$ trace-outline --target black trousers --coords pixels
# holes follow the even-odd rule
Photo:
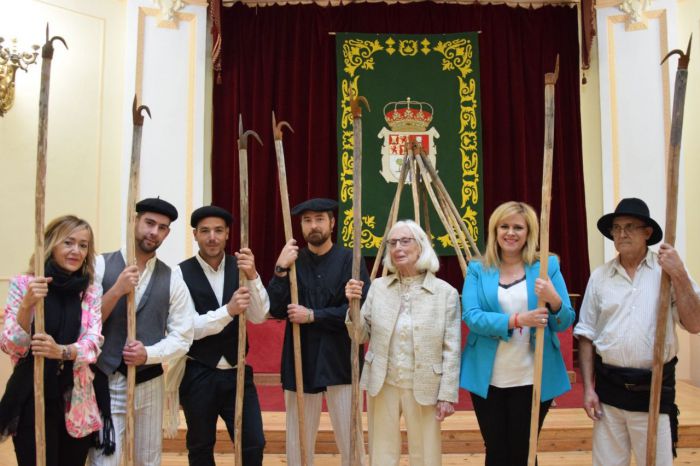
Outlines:
[[[78,439],[71,437],[66,430],[63,406],[60,400],[45,399],[45,424],[46,466],[84,466],[91,444],[92,435]],[[36,462],[34,408],[33,396],[28,402],[20,417],[17,433],[13,438],[13,442],[18,466],[34,466]]]
[[[478,423],[485,443],[486,451],[485,466],[526,466],[528,461],[532,394],[532,385],[518,387],[502,388],[490,386],[486,398],[470,393]],[[551,400],[540,404],[539,422],[538,433],[542,426],[545,417],[551,404]]]
[[[190,466],[214,466],[214,447],[216,440],[216,424],[219,416],[225,423],[232,442],[234,438],[234,428],[236,380],[236,369],[221,370],[208,367],[191,358],[187,363],[185,372],[180,387],[180,400],[185,416],[188,429],[186,439]],[[261,466],[265,442],[260,406],[253,378],[253,369],[246,365],[242,420],[242,458],[244,466]]]

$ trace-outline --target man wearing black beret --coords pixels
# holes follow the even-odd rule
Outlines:
[[[213,466],[217,418],[221,417],[225,423],[232,441],[234,441],[234,422],[237,376],[239,315],[244,312],[251,323],[264,323],[269,306],[269,298],[256,269],[252,250],[243,248],[233,256],[225,254],[232,216],[227,210],[216,206],[204,206],[194,211],[191,217],[194,238],[200,249],[195,256],[180,263],[173,273],[181,274],[188,288],[195,305],[194,322],[194,342],[187,356],[184,376],[179,386],[179,393],[188,428],[186,439],[190,466]],[[242,461],[245,466],[261,466],[265,441],[259,402],[253,379],[253,367],[246,365],[242,417]],[[246,276],[246,286],[239,288],[239,272]]]
[[[136,203],[137,218],[134,232],[126,232],[135,235],[136,265],[127,265],[125,250],[119,250],[98,256],[95,267],[95,281],[103,286],[102,313],[104,344],[96,365],[95,376],[96,397],[105,422],[99,437],[100,448],[91,449],[90,464],[94,466],[118,466],[122,457],[126,424],[126,374],[128,365],[136,366],[135,415],[135,464],[142,466],[157,466],[161,463],[164,376],[162,365],[186,354],[193,340],[193,318],[194,308],[187,288],[181,276],[172,272],[170,268],[156,257],[156,251],[170,232],[170,224],[178,218],[176,207],[161,198],[149,198]],[[135,290],[136,312],[136,341],[127,342],[126,296],[131,290]]]
[[[670,244],[661,244],[657,254],[648,247],[662,241],[663,234],[660,225],[651,218],[646,203],[638,198],[621,199],[614,212],[602,216],[597,223],[599,231],[613,242],[619,255],[593,271],[589,280],[574,333],[579,342],[579,358],[584,386],[584,410],[594,422],[592,448],[593,466],[629,465],[632,451],[638,464],[644,464],[645,459],[651,375],[659,294],[662,272],[671,276],[672,300],[667,322],[660,410],[657,433],[656,466],[672,466],[678,427],[677,408],[675,404],[675,366],[677,362],[678,342],[675,325],[679,323],[691,333],[700,333],[700,288],[690,277],[676,250]]]
[[[331,238],[335,220],[333,211],[337,208],[337,203],[331,199],[314,198],[292,208],[292,214],[300,217],[302,233],[308,247],[299,250],[295,239],[288,240],[277,260],[274,275],[268,286],[270,301],[270,316],[287,320],[282,357],[281,374],[287,412],[286,423],[287,463],[292,466],[300,466],[300,456],[292,332],[292,323],[300,324],[304,395],[304,410],[306,445],[312,450],[307,452],[307,461],[313,465],[313,448],[315,444],[324,393],[343,466],[349,466],[351,454],[351,343],[344,322],[349,303],[345,297],[344,286],[351,277],[352,265],[352,251],[334,244]],[[288,272],[293,263],[296,267],[299,297],[299,305],[291,304]],[[364,297],[369,285],[369,277],[364,262],[361,268],[361,279],[365,282]],[[364,458],[364,451],[359,457]]]

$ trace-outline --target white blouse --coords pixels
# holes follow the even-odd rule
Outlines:
[[[422,285],[425,274],[412,277],[402,277],[399,289],[401,296],[400,307],[394,330],[391,336],[388,357],[388,365],[386,383],[399,388],[409,389],[413,388],[414,356],[413,325],[411,311],[412,298]]]
[[[500,341],[496,353],[491,381],[491,385],[501,388],[529,385],[533,384],[533,354],[530,350],[530,327],[524,327],[520,329],[513,329],[511,338],[507,341]],[[523,280],[509,287],[498,286],[498,297],[499,305],[506,315],[510,315],[528,311],[528,300],[526,280]]]

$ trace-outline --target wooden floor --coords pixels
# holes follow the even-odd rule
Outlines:
[[[591,464],[590,446],[592,423],[581,409],[552,409],[547,417],[540,438],[540,466],[582,466]],[[443,423],[443,466],[484,464],[483,444],[473,412],[458,412]],[[678,382],[677,401],[680,411],[680,436],[679,453],[674,465],[700,465],[700,388],[683,382]],[[286,465],[284,450],[285,414],[264,412],[263,417],[267,442],[264,466]],[[316,449],[316,466],[340,465],[328,416],[325,412],[322,416]],[[183,466],[187,464],[184,436],[185,431],[183,422],[177,439],[164,441],[163,466]],[[220,424],[217,445],[217,466],[234,465],[232,446],[224,427]],[[0,466],[16,466],[12,442],[6,441],[0,445]],[[405,458],[402,466],[408,464]]]
[[[592,423],[581,408],[571,409],[551,409],[547,416],[540,436],[539,451],[547,452],[570,451],[591,451]],[[483,453],[483,441],[473,411],[460,411],[444,421],[442,425],[442,440],[443,454],[458,454]],[[680,421],[680,437],[679,448],[700,448],[700,389],[688,383],[678,382],[677,401],[681,412]],[[265,454],[281,454],[285,452],[285,412],[264,412],[263,417],[266,440]],[[315,449],[316,453],[329,454],[338,453],[328,414],[322,413]],[[177,453],[185,451],[185,422],[181,418],[181,428],[176,438],[164,441],[163,451]],[[233,448],[224,424],[219,422],[216,451],[222,453],[233,453]]]
[[[592,461],[590,451],[586,452],[551,452],[538,454],[538,465],[543,466],[590,466]],[[484,466],[484,454],[443,454],[442,466]],[[692,465],[697,466],[700,462],[700,449],[679,449],[677,458],[674,462],[674,466],[685,465]],[[166,453],[161,466],[188,466],[186,454]],[[336,455],[326,454],[328,455],[316,455],[314,466],[340,466],[340,458]],[[263,466],[283,466],[287,464],[285,455],[265,455]],[[232,454],[217,454],[216,459],[217,466],[234,466],[234,459]],[[408,460],[404,457],[401,462],[401,466],[409,466]],[[633,459],[632,465],[636,464]]]
[[[538,465],[543,466],[591,466],[591,451],[582,452],[543,452],[538,455]],[[480,466],[484,464],[484,454],[444,454],[442,466]],[[700,449],[694,448],[680,448],[678,452],[678,458],[674,461],[675,466],[696,465],[700,464]],[[13,452],[11,440],[0,444],[0,465],[5,466],[17,466]],[[186,453],[163,453],[162,466],[189,466]],[[315,455],[315,466],[340,466],[340,458],[333,454]],[[285,456],[281,454],[265,454],[263,466],[283,466],[287,464]],[[216,453],[216,466],[235,466],[234,454],[224,454]],[[400,466],[408,466],[408,460],[404,456]],[[636,464],[633,459],[632,465]]]

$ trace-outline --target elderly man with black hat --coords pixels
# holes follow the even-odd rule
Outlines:
[[[256,270],[253,252],[248,248],[243,248],[233,256],[225,253],[232,216],[227,210],[216,206],[204,206],[194,211],[190,219],[194,237],[200,249],[195,256],[180,263],[173,273],[182,275],[194,303],[194,342],[187,355],[184,376],[179,386],[179,398],[183,408],[188,428],[186,439],[190,466],[214,466],[217,418],[222,417],[233,442],[234,438],[239,315],[245,311],[248,321],[256,324],[264,322],[269,308],[269,297]],[[253,379],[253,368],[246,364],[242,418],[242,461],[245,466],[261,466],[265,442],[259,401]],[[246,286],[239,288],[239,272],[246,276]]]
[[[640,199],[629,198],[621,200],[614,212],[601,217],[597,224],[601,233],[614,242],[618,256],[595,270],[589,280],[574,333],[579,341],[579,357],[584,386],[584,410],[594,422],[593,437],[593,464],[599,466],[629,466],[632,451],[638,465],[645,465],[646,436],[657,310],[662,271],[669,275],[672,283],[672,300],[664,351],[665,359],[657,442],[656,466],[672,465],[677,435],[677,408],[675,404],[675,368],[678,345],[676,322],[692,333],[700,332],[700,289],[690,277],[676,250],[668,244],[661,244],[657,254],[648,247],[661,241],[663,235],[660,225],[650,217],[647,205]]]
[[[135,415],[135,464],[139,466],[157,466],[161,463],[163,401],[163,364],[187,353],[193,339],[193,303],[181,275],[173,273],[170,268],[156,257],[156,251],[170,232],[170,224],[178,218],[176,207],[159,198],[148,198],[136,203],[137,219],[134,232],[127,232],[135,235],[136,265],[127,266],[124,249],[98,256],[95,268],[95,283],[101,283],[104,290],[102,308],[104,344],[96,365],[95,376],[96,397],[106,425],[99,434],[101,447],[90,450],[90,464],[94,466],[118,466],[122,457],[126,424],[127,365],[136,366]],[[127,343],[126,294],[135,289],[136,315],[136,340]]]
[[[302,234],[307,244],[301,251],[294,239],[288,240],[277,260],[274,275],[267,288],[270,299],[270,316],[287,320],[282,357],[281,375],[287,412],[286,421],[287,462],[292,466],[300,466],[300,459],[292,329],[291,323],[300,324],[304,396],[304,415],[308,465],[313,465],[313,448],[315,444],[324,393],[343,466],[350,465],[351,449],[351,342],[344,323],[348,305],[343,288],[352,275],[352,251],[333,243],[331,237],[335,223],[334,212],[338,204],[331,199],[314,198],[295,206],[291,213],[300,217]],[[288,272],[293,263],[296,267],[299,296],[299,305],[291,304]],[[363,293],[365,297],[370,282],[364,262],[361,268],[361,279],[366,284]]]

